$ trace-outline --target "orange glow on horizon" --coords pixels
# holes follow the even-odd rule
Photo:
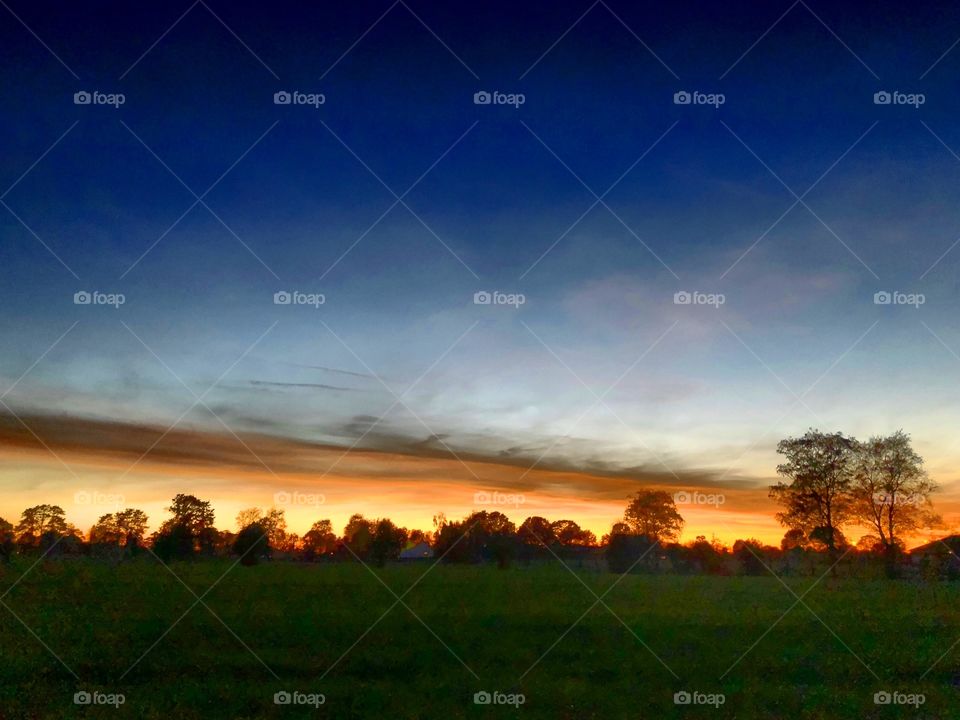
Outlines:
[[[356,512],[371,518],[386,517],[409,529],[433,530],[433,517],[442,512],[449,520],[458,520],[476,510],[499,510],[518,525],[528,516],[539,515],[551,520],[572,519],[601,538],[621,518],[629,495],[644,486],[632,479],[577,472],[536,469],[530,471],[508,464],[376,452],[315,447],[292,456],[297,469],[274,472],[259,464],[170,462],[148,456],[131,468],[137,457],[73,448],[58,448],[55,458],[45,448],[5,447],[0,453],[0,480],[6,487],[0,516],[15,522],[23,508],[44,502],[62,505],[70,522],[85,533],[101,515],[126,507],[139,507],[149,514],[151,532],[169,514],[164,510],[175,493],[190,493],[212,502],[220,529],[234,529],[236,513],[247,507],[282,507],[286,512],[288,530],[302,535],[317,519],[330,519],[338,532]],[[685,486],[659,486],[672,493],[722,495],[723,503],[684,503],[682,495],[677,509],[686,521],[681,541],[687,543],[699,535],[730,545],[737,539],[753,538],[778,547],[784,531],[773,517],[777,507],[768,499],[765,483],[751,489]],[[957,497],[941,494],[936,498],[939,511],[955,523],[960,507]],[[948,533],[942,530],[917,536],[911,546]],[[264,459],[289,448],[271,448],[269,442],[261,442]],[[865,531],[848,533],[854,543]]]

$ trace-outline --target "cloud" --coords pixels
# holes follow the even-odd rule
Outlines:
[[[283,364],[301,368],[318,370],[330,373],[338,374],[355,377],[369,379],[376,379],[376,376],[368,373],[364,373],[323,366],[287,362]]]
[[[255,386],[285,388],[307,388],[324,390],[354,392],[368,392],[367,390],[354,388],[316,383],[282,382],[269,381],[251,380],[250,384]]]
[[[335,477],[430,480],[475,488],[480,484],[527,492],[542,491],[595,499],[620,499],[644,486],[655,485],[677,488],[718,487],[748,489],[752,482],[743,478],[726,479],[721,485],[718,471],[695,469],[670,470],[647,465],[624,467],[599,460],[578,461],[544,453],[548,445],[499,445],[495,438],[486,438],[488,447],[455,444],[449,435],[441,434],[413,437],[385,427],[380,431],[369,431],[376,418],[361,415],[345,427],[356,442],[358,429],[367,434],[345,460],[345,447],[265,434],[245,433],[238,435],[184,427],[170,429],[155,425],[97,420],[66,415],[0,414],[0,447],[10,451],[51,453],[87,464],[132,465],[169,472],[187,468],[205,468],[227,473],[251,473],[276,477],[287,475],[319,477],[332,472]]]

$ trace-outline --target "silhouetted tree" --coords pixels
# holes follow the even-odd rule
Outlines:
[[[66,521],[64,510],[58,505],[42,504],[24,510],[20,521],[15,530],[17,542],[21,548],[29,549],[40,548],[44,551],[59,538],[65,536],[68,532],[69,527]],[[46,538],[45,543],[46,547],[41,548],[41,538]],[[48,540],[52,537],[53,541]]]
[[[641,535],[661,541],[672,541],[678,538],[683,526],[684,521],[677,511],[673,497],[665,491],[649,490],[641,490],[632,497],[624,514],[624,520],[635,535]]]
[[[621,574],[638,569],[652,567],[652,563],[646,560],[657,552],[653,547],[658,542],[655,537],[640,535],[634,533],[610,532],[605,549],[605,554],[610,571]]]
[[[571,520],[562,519],[552,523],[551,528],[559,544],[563,546],[591,546],[596,544],[596,537],[591,531],[583,529],[575,522]]]
[[[142,546],[148,521],[148,517],[144,511],[133,508],[128,508],[115,514],[117,529],[122,536],[124,545],[130,548]]]
[[[210,555],[214,554],[219,543],[219,533],[214,526],[214,513],[209,501],[203,501],[193,495],[179,494],[173,498],[172,505],[166,509],[171,512],[173,517],[164,522],[158,532],[157,537],[165,551],[173,551],[172,557],[182,558],[191,557],[198,551]],[[185,548],[184,533],[190,536],[190,551],[186,552]],[[168,542],[162,538],[169,538]]]
[[[809,545],[809,541],[802,529],[798,528],[793,528],[786,531],[781,541],[781,550],[786,551],[797,549],[804,549]]]
[[[15,550],[14,531],[14,526],[3,518],[0,518],[0,562],[8,562],[12,556]]]
[[[737,560],[743,573],[747,575],[762,575],[767,573],[765,563],[769,565],[764,558],[766,551],[765,547],[759,540],[753,539],[735,541],[732,550],[734,556]]]
[[[506,567],[516,553],[518,544],[515,525],[504,515],[498,512],[477,511],[460,522],[444,522],[435,539],[435,554],[446,562],[479,562],[485,560],[495,560],[500,568]]]
[[[213,525],[214,514],[209,501],[181,493],[175,496],[171,505],[167,508],[173,516],[161,525],[154,538],[154,546],[158,541],[164,553],[170,553],[171,558],[184,559],[194,556],[198,551],[208,555],[213,555],[219,543],[220,534]],[[160,558],[165,559],[158,551]],[[190,539],[188,544],[186,537]]]
[[[91,529],[89,534],[90,544],[94,550],[105,550],[118,557],[125,554],[132,554],[142,545],[148,519],[147,515],[139,509],[128,508],[122,511],[103,515]]]
[[[399,558],[399,554],[406,541],[407,535],[405,530],[396,526],[390,519],[380,519],[374,523],[373,533],[369,549],[369,557],[378,566],[383,566],[387,560],[395,560]]]
[[[833,555],[840,542],[839,530],[851,516],[850,490],[858,444],[856,440],[839,433],[825,433],[812,429],[801,437],[784,439],[778,444],[777,452],[785,456],[786,461],[778,466],[777,472],[790,482],[780,482],[770,487],[770,497],[783,506],[784,510],[776,515],[781,524],[789,528],[802,530],[808,537],[822,541]]]
[[[240,563],[247,566],[255,565],[260,559],[271,557],[271,549],[268,536],[268,528],[260,521],[255,521],[242,528],[237,535],[233,545],[233,552],[240,556]]]
[[[285,512],[283,509],[272,508],[265,512],[259,508],[255,507],[239,511],[236,519],[239,530],[256,523],[266,532],[269,544],[274,549],[283,549],[287,540]]]
[[[860,445],[853,484],[853,511],[857,519],[875,533],[891,569],[902,544],[902,536],[922,528],[934,527],[942,521],[933,511],[930,496],[939,487],[928,478],[923,468],[923,459],[911,448],[909,436],[901,430],[887,437],[874,437]]]
[[[518,539],[522,544],[531,546],[540,547],[554,545],[557,541],[552,525],[547,519],[539,516],[530,516],[522,523],[517,532]]]
[[[367,520],[363,515],[358,513],[351,516],[343,532],[343,541],[351,553],[362,559],[366,558],[368,552],[373,538],[373,529],[371,521]]]
[[[717,540],[708,541],[704,535],[699,535],[688,547],[687,555],[691,568],[694,572],[712,574],[725,574],[726,548]]]
[[[324,519],[314,523],[308,532],[303,535],[302,546],[305,558],[311,560],[319,556],[330,555],[335,551],[337,539],[330,520]]]
[[[183,524],[166,521],[163,526],[153,537],[153,551],[164,563],[173,560],[185,560],[194,557],[197,551],[197,542],[190,527]]]

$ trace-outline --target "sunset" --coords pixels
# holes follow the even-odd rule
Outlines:
[[[545,717],[681,717],[698,710],[726,717],[886,717],[886,705],[948,719],[960,710],[960,556],[960,284],[959,9],[935,4],[785,2],[640,6],[632,3],[238,2],[0,2],[4,146],[0,159],[0,568],[0,718],[76,718],[92,712],[148,717]]]

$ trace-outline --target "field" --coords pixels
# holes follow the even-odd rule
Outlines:
[[[774,577],[626,576],[590,610],[618,577],[607,573],[572,574],[557,564],[504,570],[469,566],[389,566],[374,573],[357,564],[307,565],[269,563],[247,568],[220,560],[170,566],[184,583],[157,563],[133,562],[113,567],[90,560],[40,562],[2,598],[0,620],[0,718],[136,717],[141,718],[477,718],[484,717],[609,718],[729,717],[746,718],[955,718],[960,716],[960,644],[957,585],[825,578],[804,596],[816,578],[786,580],[801,603]],[[873,693],[884,691],[925,695],[923,705],[876,705]],[[683,691],[725,695],[723,705],[675,705],[674,693]],[[324,695],[323,705],[275,705],[273,694],[284,691]],[[123,705],[76,705],[73,694],[85,691],[124,695]],[[523,705],[477,705],[473,695],[480,691],[524,695]],[[0,568],[0,592],[6,592],[33,562],[23,558]]]

